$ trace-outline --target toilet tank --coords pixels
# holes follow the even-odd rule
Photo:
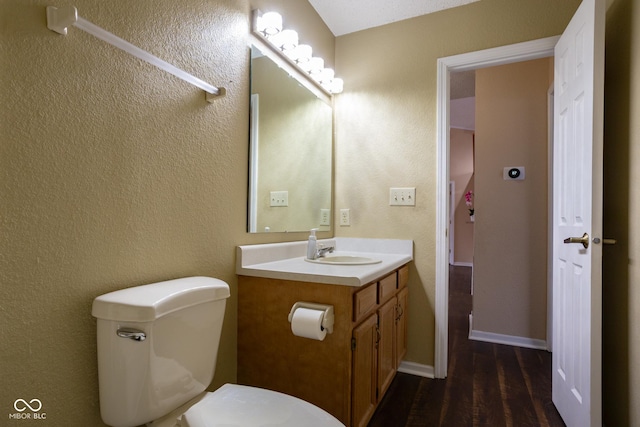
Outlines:
[[[214,374],[226,300],[230,294],[228,285],[220,280],[207,277],[189,277],[124,289],[97,297],[93,302],[92,315],[97,318],[97,348],[101,417],[106,424],[116,427],[138,426],[163,416],[201,393],[209,386]]]

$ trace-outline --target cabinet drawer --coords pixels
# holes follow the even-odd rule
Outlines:
[[[399,269],[398,272],[398,289],[400,289],[406,286],[408,282],[409,276],[409,265],[405,265]]]
[[[377,304],[377,288],[376,283],[373,283],[360,290],[354,294],[353,320],[356,322],[361,319],[376,308]]]
[[[397,286],[397,276],[396,271],[392,273],[379,281],[379,303],[382,304],[395,294]]]

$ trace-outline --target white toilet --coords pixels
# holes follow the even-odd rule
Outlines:
[[[204,391],[213,379],[226,302],[230,294],[228,285],[221,280],[205,277],[189,277],[120,290],[97,297],[93,302],[92,313],[97,319],[97,342],[101,415],[104,422],[112,427],[132,427],[144,424],[155,427],[233,427],[272,426],[345,427],[336,418],[323,410],[303,400],[277,392],[251,387],[227,384],[212,393]]]

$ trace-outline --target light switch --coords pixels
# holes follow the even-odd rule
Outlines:
[[[288,206],[288,191],[271,191],[270,194],[270,206],[273,207],[277,207]]]
[[[394,206],[398,205],[403,206],[415,206],[415,187],[406,187],[404,188],[391,188],[390,191],[389,205]]]

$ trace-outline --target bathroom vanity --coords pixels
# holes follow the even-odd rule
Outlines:
[[[298,255],[297,242],[285,244],[281,255],[268,254],[267,259],[241,252],[251,247],[238,247],[238,383],[279,391],[304,399],[328,411],[347,426],[366,426],[390,384],[406,351],[409,263],[412,259],[412,242],[362,239],[367,241],[367,255],[381,260],[377,264],[339,266],[314,264],[304,261],[304,251]],[[295,336],[292,332],[288,317],[291,306],[300,301],[334,306],[334,330],[321,341]],[[355,251],[351,239],[333,239],[320,243],[335,244],[339,253],[362,254],[361,250]],[[395,251],[392,243],[405,242],[393,254],[381,251]]]

